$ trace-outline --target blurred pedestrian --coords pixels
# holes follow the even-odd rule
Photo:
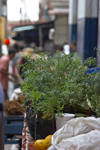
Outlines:
[[[16,48],[16,52],[14,58],[12,60],[12,65],[13,71],[15,74],[15,68],[17,63],[17,59],[18,60],[22,57],[21,54],[22,50],[26,47],[23,45],[21,45]],[[16,77],[14,81],[14,89],[18,88],[19,87],[18,78]],[[14,47],[15,47],[15,46],[14,45]]]
[[[56,51],[56,53],[54,53],[53,57],[58,57],[58,56],[62,57],[64,54],[64,49],[63,45],[58,46],[58,49]]]
[[[77,52],[76,42],[74,41],[72,41],[70,45],[71,52],[74,53],[72,52]]]
[[[73,60],[77,60],[78,59],[79,61],[79,58],[81,63],[82,63],[82,59],[81,56],[77,51],[77,46],[76,41],[72,41],[70,45],[70,47],[71,53],[70,51],[71,55],[71,56]]]
[[[9,75],[14,76],[12,77],[16,77],[16,75],[11,73],[9,73],[9,62],[12,58],[13,60],[13,58],[15,54],[15,49],[14,48],[10,48],[8,52],[8,55],[3,55],[0,59],[0,81],[2,85],[4,93],[5,100],[9,99],[8,96],[7,89],[8,91],[8,82],[9,80],[13,82],[14,80],[14,79],[9,77]]]
[[[70,54],[70,47],[68,43],[65,43],[64,46],[64,52],[66,55]]]
[[[22,69],[23,67],[19,65],[27,63],[26,62],[25,56],[31,55],[30,56],[30,57],[34,62],[36,58],[35,55],[34,53],[33,55],[34,49],[29,47],[28,47],[24,49],[23,50],[20,54],[22,56],[18,58],[20,59],[17,59],[15,66],[15,74],[17,75],[18,79],[15,85],[15,88],[19,88],[21,83],[25,81],[24,80],[22,77]]]
[[[14,58],[12,60],[12,66],[14,67],[17,61],[17,58],[18,60],[21,56],[20,51],[21,53],[24,48],[25,48],[24,45],[21,45],[16,48],[16,52]],[[14,45],[14,47],[15,47],[15,46]],[[13,67],[13,69],[14,69],[14,68]]]

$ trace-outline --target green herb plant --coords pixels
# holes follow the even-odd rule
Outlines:
[[[43,118],[46,119],[54,119],[56,115],[56,113],[60,115],[62,115],[64,107],[69,108],[67,107],[73,106],[76,111],[79,107],[88,110],[90,106],[99,116],[99,112],[100,106],[99,101],[100,95],[99,97],[100,90],[99,77],[99,73],[95,74],[96,73],[87,74],[86,71],[89,70],[88,65],[88,64],[94,66],[96,65],[96,59],[92,58],[89,58],[82,63],[81,60],[81,56],[75,53],[73,57],[72,54],[66,55],[65,54],[61,55],[57,51],[57,56],[54,58],[47,53],[41,53],[39,57],[36,58],[36,61],[31,60],[29,55],[26,58],[27,62],[23,65],[23,73],[24,81],[21,85],[21,89],[23,93],[24,95],[25,93],[25,101],[31,101],[30,105],[32,106],[34,110],[34,114],[43,113]]]

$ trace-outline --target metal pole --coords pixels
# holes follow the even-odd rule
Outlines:
[[[39,44],[42,48],[43,45],[42,34],[42,28],[43,27],[39,26]]]

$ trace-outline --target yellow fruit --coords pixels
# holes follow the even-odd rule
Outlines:
[[[47,150],[47,143],[45,139],[38,139],[40,140],[36,140],[34,146],[35,150]]]
[[[45,139],[47,144],[47,148],[51,145],[51,141],[52,135],[48,135]]]
[[[51,145],[51,141],[52,135],[48,135],[45,139],[40,139],[36,140],[34,146],[35,150],[47,150],[50,145]]]

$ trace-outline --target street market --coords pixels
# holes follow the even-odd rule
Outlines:
[[[91,150],[100,150],[100,79],[100,26],[100,0],[83,0],[35,0],[20,0],[16,1],[10,0],[0,0],[0,150]]]

